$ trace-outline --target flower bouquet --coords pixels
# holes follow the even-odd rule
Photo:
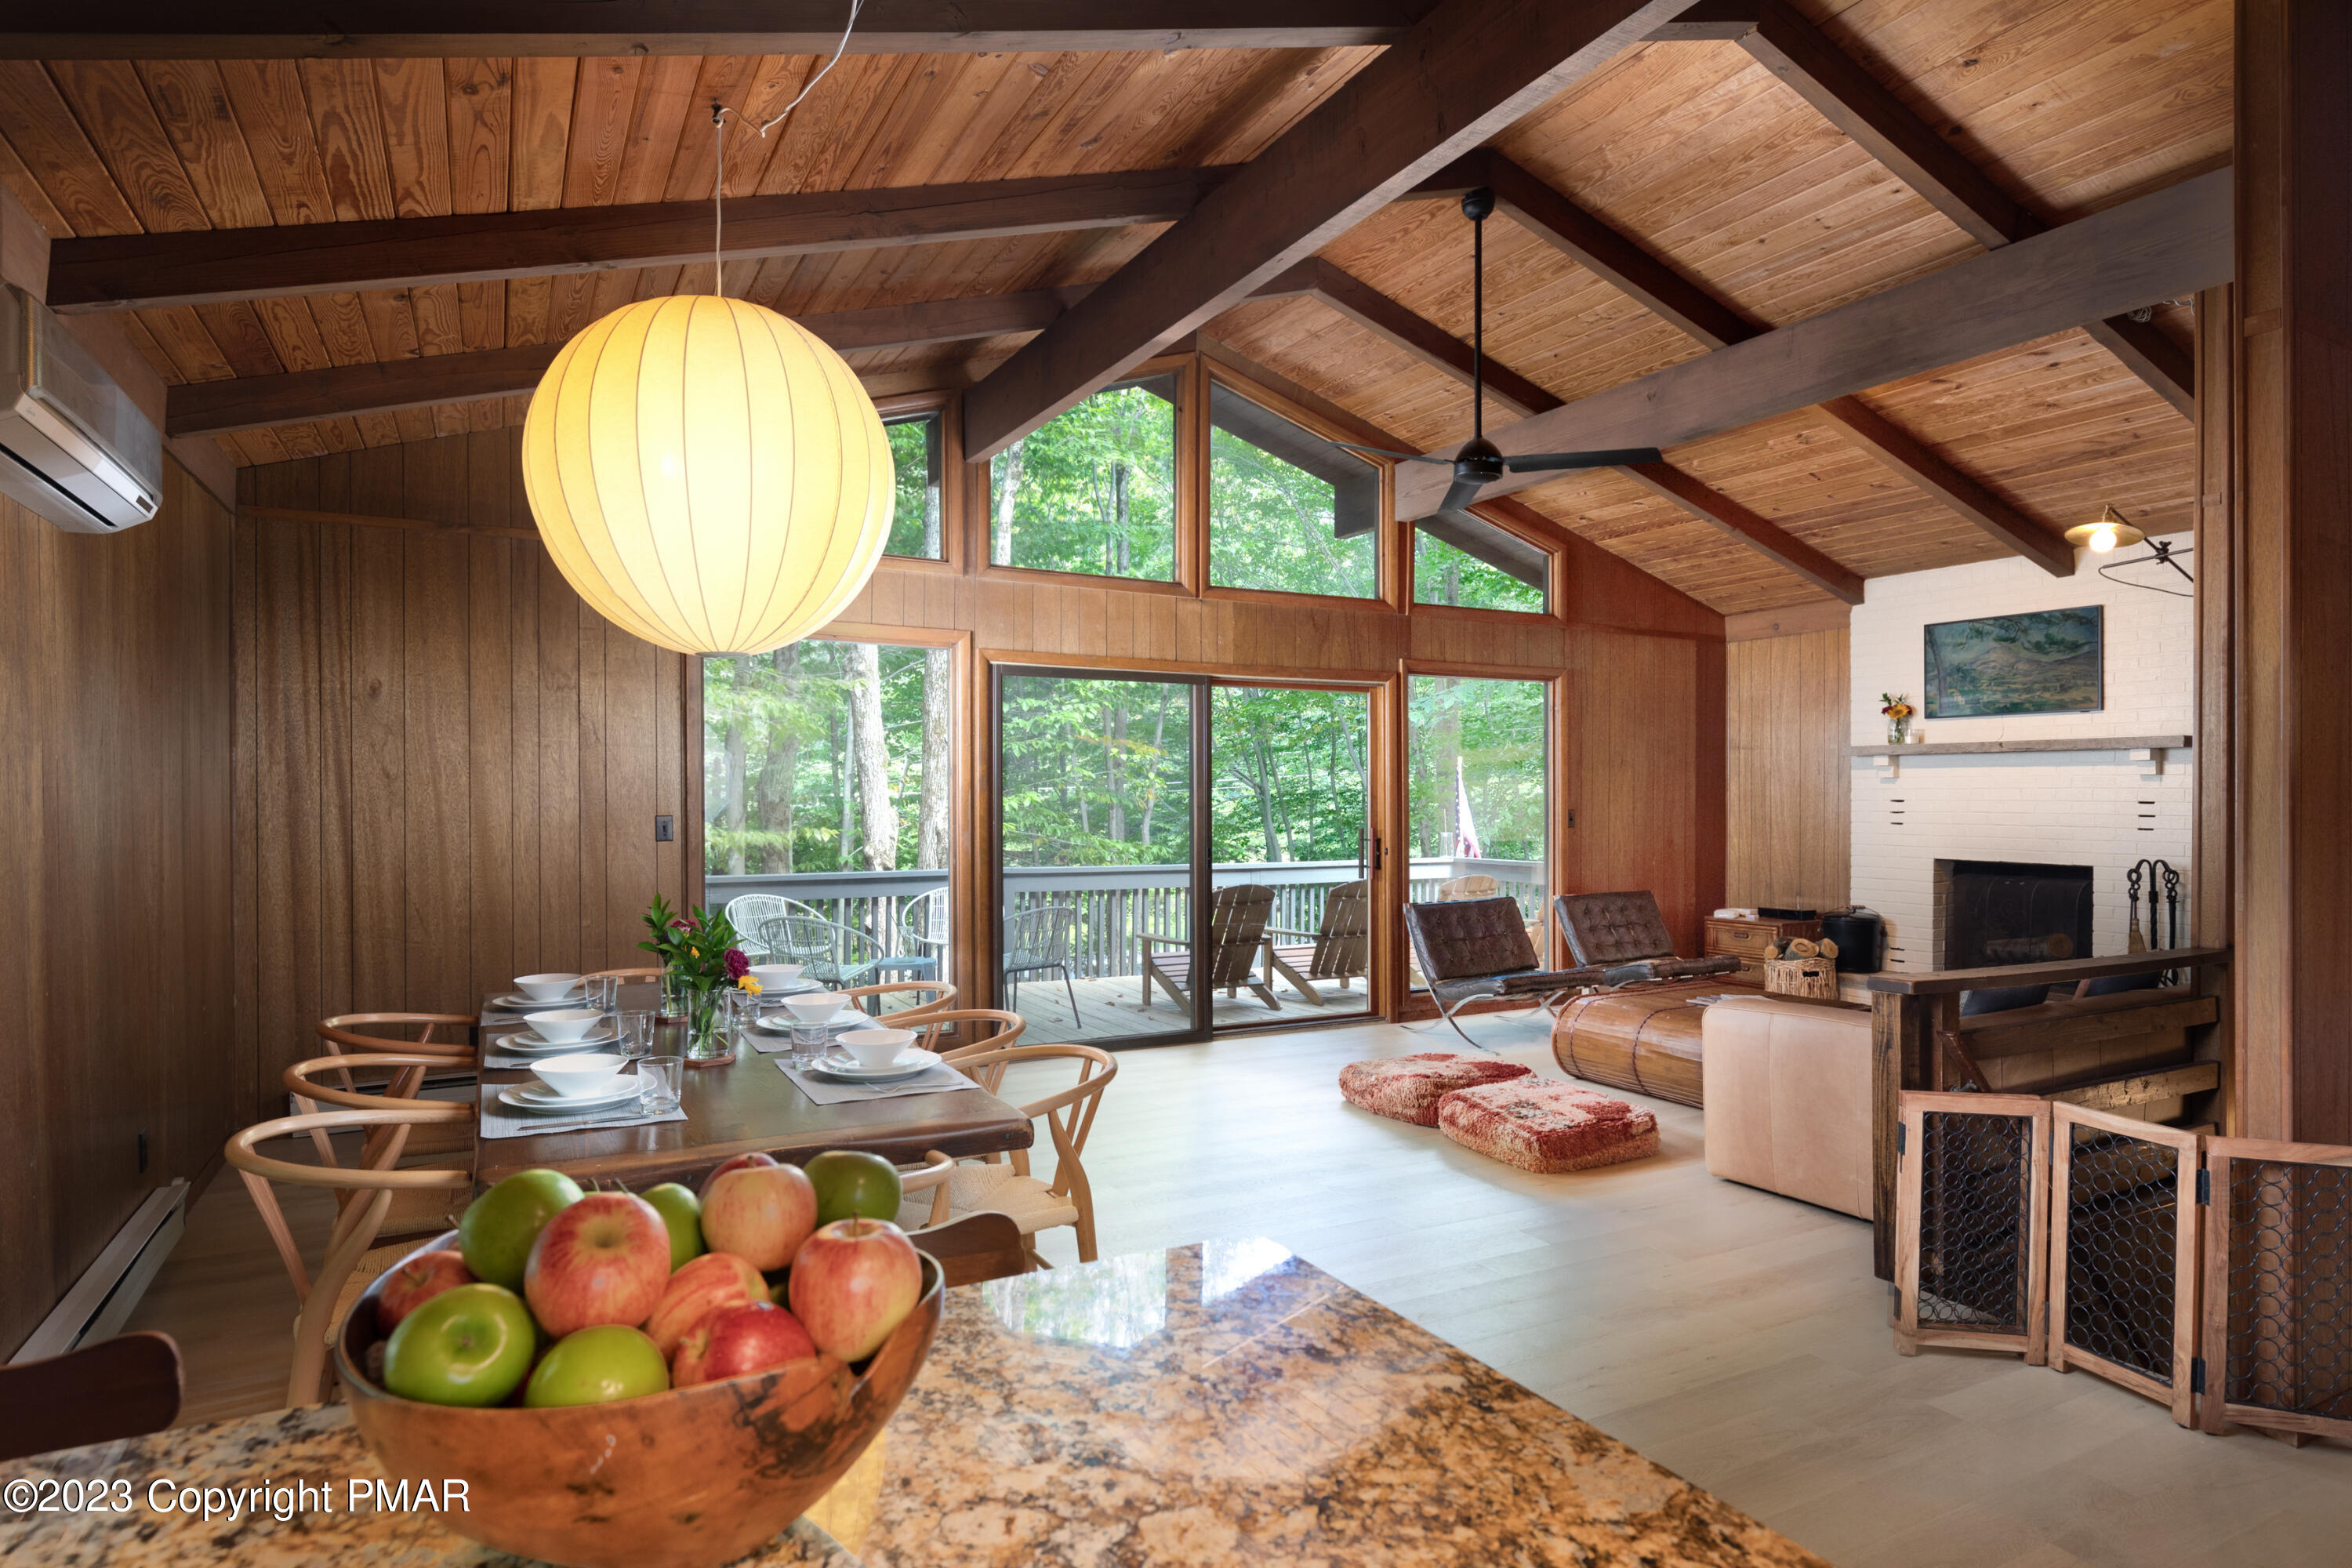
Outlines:
[[[1915,710],[1908,700],[1907,694],[1890,694],[1882,692],[1882,712],[1888,719],[1889,742],[1897,745],[1906,743],[1909,725]]]
[[[750,963],[740,947],[740,937],[721,909],[707,909],[674,912],[664,897],[656,896],[644,917],[650,937],[637,945],[662,961],[664,1010],[681,1014],[688,1027],[688,1059],[708,1061],[725,1059],[732,1052],[722,1028],[721,996],[746,976]]]

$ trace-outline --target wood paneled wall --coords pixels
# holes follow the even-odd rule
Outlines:
[[[1727,902],[1832,909],[1851,900],[1850,633],[1840,628],[1727,644]]]
[[[247,1106],[238,1088],[230,1010],[232,658],[229,513],[175,462],[167,462],[163,507],[155,520],[115,537],[69,533],[0,498],[0,811],[12,825],[0,847],[0,950],[10,957],[10,983],[0,989],[0,1214],[7,1267],[0,1271],[0,1357],[14,1351],[154,1186],[205,1171]]]
[[[236,538],[236,650],[239,697],[236,784],[236,1029],[247,1063],[242,1105],[282,1109],[281,1068],[313,1052],[312,1025],[335,1012],[396,1010],[469,1013],[516,973],[614,966],[637,960],[638,918],[655,893],[683,897],[688,833],[687,661],[615,630],[580,603],[532,537],[503,533],[520,507],[516,430],[497,430],[245,469]],[[677,837],[656,842],[656,816],[670,816]]]

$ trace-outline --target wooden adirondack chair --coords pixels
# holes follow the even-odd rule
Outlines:
[[[1294,945],[1273,944],[1268,949],[1269,982],[1277,972],[1307,996],[1319,1003],[1323,996],[1314,982],[1336,979],[1343,990],[1350,988],[1352,978],[1367,973],[1369,945],[1369,882],[1360,880],[1337,886],[1328,893],[1319,929],[1314,932],[1269,927],[1267,936],[1310,939]]]
[[[1212,896],[1206,946],[1207,979],[1211,988],[1223,987],[1230,996],[1245,985],[1271,1008],[1279,1011],[1281,1006],[1266,980],[1258,973],[1258,956],[1275,902],[1275,889],[1262,885],[1245,884],[1219,889]],[[1141,951],[1143,1003],[1149,1008],[1152,983],[1157,980],[1181,1010],[1191,1011],[1192,958],[1190,938],[1144,932],[1137,935]]]

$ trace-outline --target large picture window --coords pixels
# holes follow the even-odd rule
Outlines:
[[[941,975],[947,966],[951,783],[951,653],[950,649],[810,639],[757,657],[704,660],[704,843],[708,898],[725,905],[754,957],[802,963],[824,984],[847,985]]]
[[[1171,374],[1108,386],[996,455],[990,468],[990,559],[993,564],[1108,576],[1173,581],[1175,574],[1177,376]]]
[[[1370,598],[1379,592],[1377,544],[1381,500],[1378,468],[1218,384],[1210,392],[1209,582],[1211,585]]]

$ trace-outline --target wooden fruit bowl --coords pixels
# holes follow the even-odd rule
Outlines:
[[[367,1351],[376,1341],[375,1300],[388,1269],[357,1302],[336,1333],[335,1363],[362,1436],[393,1480],[467,1481],[469,1509],[441,1516],[457,1533],[502,1551],[577,1568],[709,1568],[741,1556],[780,1532],[835,1483],[887,1421],[923,1364],[940,1321],[943,1300],[941,1266],[924,1254],[922,1291],[913,1311],[859,1372],[828,1356],[771,1372],[606,1405],[541,1409],[453,1407],[410,1401],[387,1393],[366,1374]],[[424,1244],[418,1251],[457,1247],[455,1231]]]

